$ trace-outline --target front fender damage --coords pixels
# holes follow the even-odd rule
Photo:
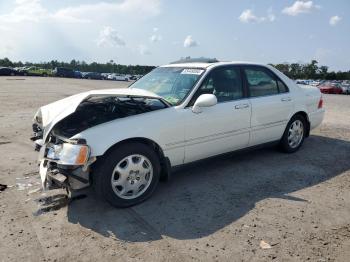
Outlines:
[[[31,139],[34,141],[36,149],[39,151],[40,173],[43,188],[50,189],[64,187],[72,190],[76,190],[88,187],[91,183],[91,165],[96,161],[96,157],[90,154],[93,149],[89,148],[84,139],[70,139],[75,135],[85,130],[104,123],[118,119],[162,109],[168,108],[169,104],[160,98],[156,97],[121,95],[93,94],[83,99],[73,112],[58,121],[53,120],[46,127],[41,124],[34,121],[33,128],[34,135]],[[69,148],[82,147],[87,147],[89,154],[86,158],[86,162],[75,164],[75,161],[69,163],[63,162],[60,156],[68,154],[64,150],[66,144],[70,144]],[[81,156],[72,154],[70,157],[78,159]],[[72,150],[78,155],[79,150]],[[42,112],[43,114],[47,115],[51,112]],[[33,120],[40,119],[37,115]],[[96,137],[97,141],[100,138]]]

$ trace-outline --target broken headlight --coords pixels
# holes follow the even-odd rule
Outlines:
[[[88,146],[86,145],[63,143],[63,144],[48,146],[48,149],[46,157],[48,159],[54,161],[58,164],[65,165],[85,165],[88,160],[90,154],[90,150]]]
[[[42,114],[40,108],[35,115],[34,118],[34,122],[40,125],[42,125]]]
[[[30,138],[32,141],[36,141],[40,139],[42,139],[43,135],[42,124],[42,116],[40,108],[35,115],[33,121],[32,128],[33,132],[33,136]],[[35,150],[39,151],[39,150],[41,146],[37,144]]]

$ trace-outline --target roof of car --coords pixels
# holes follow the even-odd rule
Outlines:
[[[214,62],[206,63],[198,62],[180,63],[173,63],[161,66],[162,67],[180,67],[199,68],[203,68],[214,67],[220,65],[243,65],[241,64],[248,65],[261,65],[265,66],[264,64],[252,62],[242,61],[221,61],[219,62]]]

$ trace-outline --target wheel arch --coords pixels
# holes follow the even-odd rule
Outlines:
[[[169,158],[165,156],[164,152],[160,145],[154,141],[148,138],[142,137],[132,137],[134,138],[129,138],[119,141],[111,146],[105,151],[103,155],[102,155],[98,157],[102,157],[106,155],[113,150],[121,146],[122,145],[133,142],[138,143],[144,144],[152,148],[156,153],[159,158],[161,168],[161,172],[160,177],[161,181],[167,181],[170,179],[171,171],[171,164]]]

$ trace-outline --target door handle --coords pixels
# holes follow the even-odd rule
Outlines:
[[[284,102],[291,101],[291,97],[285,97],[280,99],[282,100],[280,101]]]
[[[242,109],[250,107],[249,106],[249,104],[239,104],[241,105],[237,105],[236,104],[235,109]]]

